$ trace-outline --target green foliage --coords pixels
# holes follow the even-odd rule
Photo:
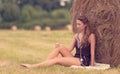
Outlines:
[[[61,27],[63,27],[69,23],[69,20],[63,19],[52,19],[48,18],[44,20],[41,20],[41,27],[43,28],[47,26],[51,27],[53,29]]]
[[[59,1],[60,0],[34,0],[36,5],[39,5],[44,9],[49,12],[55,9],[61,8]]]
[[[3,8],[3,4],[1,2],[0,4],[0,12],[1,12]]]
[[[34,10],[32,6],[28,5],[27,5],[22,9],[22,13],[20,18],[22,22],[23,20],[23,22],[31,20],[31,14],[33,10]]]
[[[39,25],[43,28],[47,26],[49,26],[53,29],[63,26],[64,26],[69,23],[70,17],[69,11],[66,6],[65,8],[64,8],[60,6],[59,0],[0,0],[0,28],[7,28],[7,29],[11,27],[12,25],[16,25],[18,28],[33,29],[35,25]]]
[[[39,10],[30,5],[25,5],[27,6],[24,6],[23,10],[22,8],[21,21],[25,22],[28,21],[29,21],[33,19],[45,17],[48,15],[47,12],[41,9]]]
[[[70,18],[70,14],[68,10],[64,9],[60,9],[56,10],[55,9],[52,13],[51,11],[51,16],[54,18],[64,18],[69,19]]]
[[[1,24],[0,25],[0,29],[10,29],[13,24],[14,23],[6,22]]]
[[[49,18],[46,18],[42,19],[34,19],[31,21],[19,24],[17,24],[18,26],[18,28],[31,29],[35,29],[33,28],[37,25],[41,26],[42,30],[43,29],[47,26],[51,27],[51,29],[56,29],[60,27],[62,27],[62,28],[66,26],[68,23],[69,25],[69,20],[65,19],[53,19]]]
[[[4,7],[1,12],[1,17],[2,15],[3,20],[8,22],[17,20],[18,18],[19,20],[20,15],[20,11],[19,7],[15,4],[6,3],[8,4],[3,4],[3,8]]]
[[[2,21],[2,17],[0,15],[0,24]]]

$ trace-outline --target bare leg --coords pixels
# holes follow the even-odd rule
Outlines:
[[[50,65],[54,65],[54,64],[63,64],[63,65],[67,65],[68,64],[68,65],[73,65],[74,64],[75,65],[76,64],[76,61],[75,60],[77,59],[77,61],[80,61],[78,59],[73,57],[73,55],[69,51],[68,49],[63,46],[59,46],[59,47],[57,47],[57,49],[53,51],[53,53],[51,53],[47,60],[41,63],[38,63],[38,64],[33,64],[33,65],[30,65],[30,64],[22,64],[22,66],[26,67],[31,68],[32,67],[50,66]],[[58,55],[61,54],[64,58],[57,58]],[[67,61],[64,61],[64,62],[63,61],[64,59]],[[75,62],[73,62],[74,60]],[[61,63],[62,61],[63,63]],[[67,59],[67,60],[66,59]],[[70,60],[71,59],[71,60]],[[69,61],[68,61],[69,60]],[[69,64],[70,63],[70,64]]]
[[[65,66],[69,66],[74,65],[79,66],[81,64],[78,58],[70,57],[64,57],[62,58],[56,58],[44,61],[44,62],[36,64],[31,65],[29,64],[22,64],[22,66],[29,68],[33,68],[46,66],[50,66],[58,64]],[[63,60],[64,60],[64,61],[63,62]]]
[[[52,59],[55,58],[60,54],[64,57],[73,57],[73,56],[69,50],[65,47],[59,44],[56,44],[55,48],[56,48],[48,57],[48,59]]]

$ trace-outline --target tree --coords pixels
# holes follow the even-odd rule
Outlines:
[[[55,10],[51,12],[51,16],[56,19],[58,19],[63,18],[61,19],[67,18],[65,19],[70,19],[70,14],[68,10],[64,9],[57,9],[59,10]]]
[[[39,5],[44,9],[48,11],[48,12],[53,10],[57,8],[61,8],[60,3],[59,5],[59,0],[51,0],[53,1],[49,0],[33,0],[36,2],[33,2],[37,5]]]
[[[29,5],[25,5],[22,9],[21,16],[20,18],[22,22],[26,22],[31,20],[32,19],[41,18],[39,19],[43,18],[42,19],[46,17],[48,14],[47,12],[41,9],[37,10],[39,9],[32,7],[34,6]]]
[[[8,3],[4,3],[3,5],[3,9],[1,11],[1,15],[4,21],[9,21],[7,22],[11,21],[14,21],[18,19],[19,19],[20,15],[20,11],[19,7],[15,4]]]
[[[120,0],[74,0],[74,2],[71,10],[72,20],[73,27],[74,33],[76,28],[75,24],[75,20],[76,20],[78,16],[83,15],[84,15],[88,18],[90,22],[90,26],[92,30],[96,35],[97,40],[96,47],[96,60],[97,62],[108,63],[113,67],[114,66],[118,66],[120,63],[120,38],[119,40],[120,34],[120,18],[119,20],[120,14]]]

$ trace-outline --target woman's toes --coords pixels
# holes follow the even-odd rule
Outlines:
[[[21,64],[21,66],[27,68],[31,68],[31,65],[29,64]]]

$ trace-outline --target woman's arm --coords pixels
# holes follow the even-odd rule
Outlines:
[[[76,33],[75,36],[74,35],[72,43],[68,48],[68,49],[70,52],[74,49],[76,40]]]
[[[94,34],[91,34],[89,38],[89,40],[91,47],[91,60],[90,65],[93,66],[94,66],[95,62],[95,45],[96,41],[95,36]]]

